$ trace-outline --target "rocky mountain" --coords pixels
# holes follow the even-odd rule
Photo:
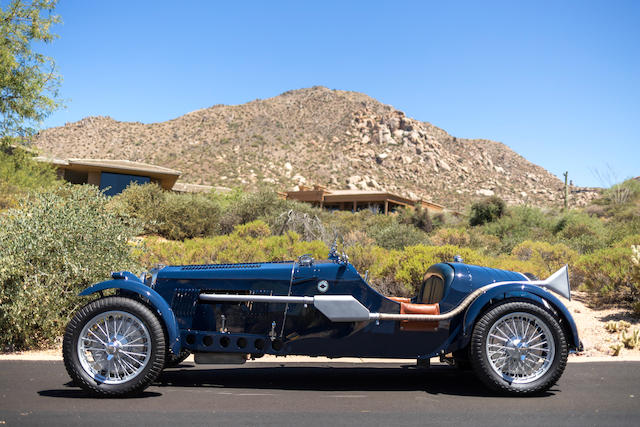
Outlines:
[[[189,113],[175,119],[160,123],[120,122],[107,117],[88,117],[73,123],[39,132],[34,143],[46,154],[58,157],[122,159],[145,162],[177,169],[183,172],[182,181],[219,186],[255,188],[267,186],[280,191],[303,185],[319,184],[334,189],[386,190],[439,203],[453,209],[462,209],[472,201],[495,194],[512,204],[559,205],[562,199],[563,182],[543,168],[529,162],[503,144],[489,140],[456,138],[436,126],[407,117],[404,113],[360,93],[315,87],[286,92],[276,97],[233,106],[219,105]],[[597,193],[591,189],[573,189],[571,205],[582,205]]]

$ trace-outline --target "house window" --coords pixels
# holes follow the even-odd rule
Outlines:
[[[87,172],[64,169],[64,179],[69,182],[73,184],[87,184],[88,180],[88,174]]]
[[[100,189],[104,190],[104,194],[108,196],[112,196],[120,193],[132,183],[140,184],[145,184],[150,182],[150,178],[141,176],[103,172],[101,172]]]

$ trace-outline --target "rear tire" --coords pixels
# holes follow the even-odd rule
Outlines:
[[[103,396],[124,396],[141,392],[157,378],[165,365],[166,341],[163,328],[157,317],[147,306],[133,299],[120,297],[107,297],[92,302],[78,311],[67,326],[63,341],[63,354],[66,370],[75,383],[89,392]]]
[[[522,395],[540,393],[549,389],[561,376],[566,366],[568,354],[568,347],[564,331],[556,319],[545,309],[532,303],[521,301],[514,301],[504,303],[491,308],[476,322],[473,331],[470,348],[471,364],[476,375],[491,389],[509,394]]]

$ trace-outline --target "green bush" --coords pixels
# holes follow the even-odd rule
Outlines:
[[[0,216],[0,346],[16,349],[24,349],[51,345],[61,334],[73,311],[85,302],[76,296],[80,290],[99,280],[107,278],[111,271],[137,268],[131,257],[131,240],[137,233],[137,229],[106,209],[107,199],[96,187],[68,185],[54,191],[37,193],[23,200],[18,208],[8,210]]]
[[[544,279],[566,264],[572,265],[578,260],[578,253],[561,243],[552,245],[546,242],[534,242],[529,240],[522,243],[515,247],[512,251],[512,255],[521,261],[531,261],[530,266],[531,270],[523,271],[532,273]]]
[[[170,265],[221,263],[258,262],[292,260],[303,254],[309,253],[318,260],[326,258],[328,251],[327,245],[320,241],[309,242],[303,241],[297,233],[290,232],[277,236],[266,236],[268,229],[265,223],[257,221],[249,224],[237,226],[234,232],[230,234],[208,238],[197,238],[181,241],[169,241],[155,237],[144,238],[144,248],[137,251],[137,259],[142,265],[151,266],[158,263]]]
[[[607,234],[603,222],[599,219],[577,211],[572,211],[561,217],[554,227],[554,232],[557,238],[562,242],[581,253],[588,253],[604,247],[607,241]]]
[[[436,231],[430,238],[431,244],[438,246],[450,245],[457,246],[469,246],[471,242],[471,237],[469,233],[463,228],[443,228]]]
[[[387,226],[377,227],[372,228],[369,232],[369,234],[375,241],[377,245],[387,249],[402,249],[408,246],[415,245],[427,241],[427,236],[425,233],[410,225],[395,223],[397,222],[393,222]]]
[[[492,196],[484,200],[472,204],[471,211],[469,219],[469,223],[471,226],[475,226],[493,222],[502,217],[506,210],[506,205],[503,200],[496,196]]]
[[[400,223],[412,225],[421,230],[427,233],[431,232],[434,227],[428,210],[417,204],[414,208],[404,208],[399,211],[398,216],[398,220]]]
[[[0,146],[0,210],[10,207],[16,206],[19,199],[26,195],[27,191],[39,189],[49,189],[57,186],[61,183],[57,178],[56,172],[52,165],[35,161],[32,153],[18,147],[5,146]]]
[[[260,219],[272,226],[276,223],[278,217],[282,214],[291,210],[304,213],[315,214],[320,212],[307,204],[282,199],[276,192],[270,191],[260,191],[255,193],[237,193],[227,197],[227,202],[220,220],[221,231],[226,234],[231,233],[236,226]]]
[[[217,199],[210,195],[198,193],[194,194],[183,194],[167,192],[155,184],[138,185],[132,184],[120,194],[114,197],[110,203],[111,209],[126,217],[136,218],[143,225],[145,234],[157,234],[168,239],[176,240],[215,235],[220,231],[220,222],[221,210],[220,203]]]
[[[633,253],[629,246],[600,249],[590,254],[584,255],[578,260],[573,271],[572,278],[583,285],[586,289],[605,302],[623,302],[632,303],[640,301],[640,284],[633,278],[633,265],[631,259]]]
[[[506,254],[510,253],[513,248],[520,243],[527,240],[553,241],[554,238],[552,233],[553,223],[539,208],[524,206],[511,207],[503,217],[491,223],[484,225],[484,233],[497,237],[500,241],[499,253]]]

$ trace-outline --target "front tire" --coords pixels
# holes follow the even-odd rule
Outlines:
[[[165,365],[166,343],[164,331],[160,321],[148,307],[134,299],[119,297],[107,297],[92,302],[78,311],[67,326],[63,341],[63,354],[65,366],[69,375],[77,385],[90,392],[104,396],[121,396],[134,394],[143,390],[157,378]]]
[[[470,348],[471,362],[475,373],[487,386],[496,391],[519,395],[540,393],[547,390],[556,383],[565,369],[568,355],[568,347],[564,331],[556,319],[545,309],[532,303],[520,301],[514,301],[497,305],[485,313],[474,326]]]

